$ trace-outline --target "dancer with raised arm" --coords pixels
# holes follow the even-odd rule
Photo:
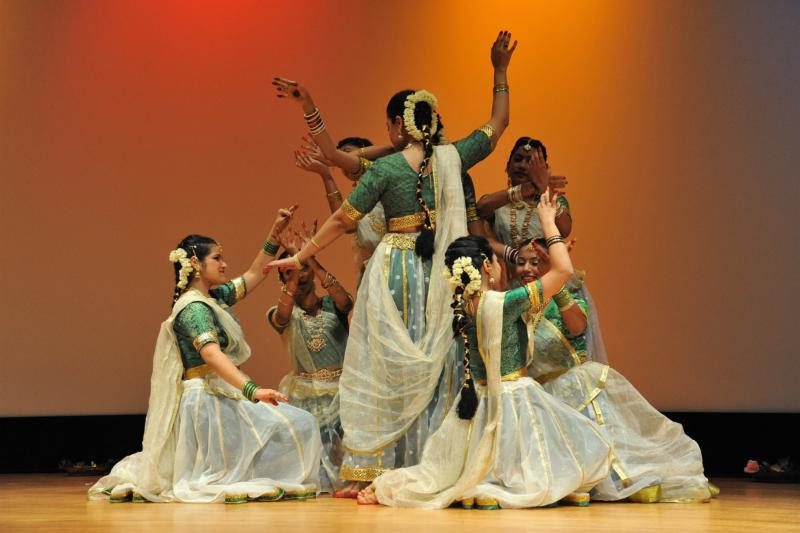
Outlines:
[[[278,268],[299,268],[312,256],[351,229],[380,201],[384,207],[388,231],[367,265],[356,300],[340,386],[340,408],[346,453],[340,476],[354,482],[369,482],[385,470],[417,463],[426,439],[440,425],[458,390],[459,364],[456,345],[449,333],[450,315],[448,289],[441,275],[431,274],[431,264],[442,265],[447,246],[455,239],[467,234],[467,217],[462,173],[486,157],[505,129],[509,119],[507,68],[516,45],[508,32],[500,32],[491,49],[494,85],[490,119],[466,138],[451,144],[438,145],[440,131],[436,97],[426,91],[401,91],[391,98],[387,107],[387,130],[397,153],[378,159],[367,169],[343,205],[324,223],[317,234],[293,257],[271,263]],[[332,142],[326,133],[325,123],[307,90],[295,82],[276,78],[279,96],[293,99],[302,105],[311,134],[327,157],[336,158]],[[354,483],[343,495],[355,496],[358,488]]]
[[[555,225],[556,202],[544,193],[538,205],[538,213],[552,253],[553,267],[547,276],[506,292],[497,292],[500,265],[486,238],[470,236],[458,239],[449,246],[445,259],[445,274],[453,290],[453,331],[467,345],[465,365],[468,369],[458,402],[426,445],[419,465],[384,473],[359,495],[359,503],[378,503],[400,507],[443,508],[459,500],[465,508],[475,506],[482,509],[535,507],[549,505],[561,500],[580,505],[589,504],[588,490],[608,475],[610,459],[609,447],[599,428],[548,393],[526,373],[528,336],[523,314],[539,314],[546,301],[559,289],[572,273],[572,266],[564,243]]]

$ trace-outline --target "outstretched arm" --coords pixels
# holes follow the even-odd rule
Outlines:
[[[308,90],[298,82],[275,76],[272,83],[276,88],[278,98],[287,98],[300,104],[310,133],[314,141],[324,156],[331,165],[338,167],[348,174],[355,175],[363,171],[361,157],[371,161],[393,152],[391,146],[378,146],[370,147],[354,152],[348,152],[338,149],[329,132],[326,124],[319,110],[316,106]]]
[[[490,127],[495,133],[489,137],[493,149],[509,123],[510,112],[509,99],[509,89],[507,75],[507,70],[513,53],[517,45],[517,40],[511,46],[511,33],[503,30],[498,35],[491,49],[491,60],[494,68],[493,79],[494,83],[491,116],[486,125]]]

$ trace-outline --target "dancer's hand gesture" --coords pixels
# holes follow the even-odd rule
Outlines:
[[[537,207],[537,213],[543,227],[547,222],[554,223],[558,206],[558,193],[551,194],[550,189],[547,187],[540,197],[539,203]]]
[[[279,236],[289,224],[293,216],[294,211],[299,207],[296,203],[288,208],[280,208],[277,214],[271,230],[270,235],[275,239],[279,238]]]
[[[314,157],[305,152],[295,149],[294,154],[295,163],[298,168],[321,175],[326,175],[330,172],[328,166],[323,163]]]
[[[277,406],[279,402],[287,402],[288,400],[287,396],[279,392],[272,389],[264,388],[258,388],[254,395],[254,398],[259,401],[266,403],[270,403]]]
[[[539,147],[531,151],[531,161],[528,170],[528,177],[540,193],[548,188],[550,180],[550,172],[543,154]]]
[[[296,102],[302,105],[311,99],[310,94],[306,88],[295,81],[279,77],[274,77],[272,83],[276,89],[278,98],[287,98]]]
[[[491,60],[493,67],[497,70],[506,70],[511,60],[511,57],[517,45],[516,39],[510,47],[511,35],[509,31],[501,30],[491,48]]]

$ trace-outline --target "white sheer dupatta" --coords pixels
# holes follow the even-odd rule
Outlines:
[[[448,284],[441,274],[446,249],[453,240],[466,234],[466,216],[461,177],[461,160],[453,145],[435,146],[433,161],[437,216],[433,265],[427,298],[425,334],[417,344],[412,341],[392,298],[384,272],[386,257],[390,251],[384,241],[379,244],[367,266],[358,291],[340,383],[340,415],[345,434],[344,445],[349,451],[365,454],[377,453],[400,438],[430,402],[446,359],[454,342],[450,325],[452,314],[449,306],[451,299]]]

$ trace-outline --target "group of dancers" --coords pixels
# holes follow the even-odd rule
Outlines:
[[[594,309],[581,272],[573,268],[569,253],[572,213],[562,191],[567,179],[552,175],[543,143],[529,137],[518,138],[506,164],[509,188],[477,198],[468,170],[490,154],[509,123],[508,67],[517,44],[502,30],[492,45],[493,86],[490,118],[468,136],[452,143],[446,139],[436,97],[426,91],[400,91],[388,101],[386,116],[390,145],[375,146],[365,138],[348,137],[335,144],[308,90],[295,81],[275,77],[277,96],[300,104],[310,136],[295,153],[296,166],[321,176],[332,215],[319,227],[296,223],[295,206],[279,210],[264,245],[245,274],[229,281],[222,245],[207,236],[189,235],[170,254],[176,281],[172,311],[162,325],[154,353],[151,387],[142,451],[125,458],[89,490],[90,497],[118,501],[243,502],[310,498],[320,492],[398,507],[443,508],[454,505],[483,509],[536,507],[564,503],[586,506],[590,500],[656,502],[706,501],[718,492],[704,476],[700,448],[679,426],[659,413],[607,362]],[[294,367],[275,390],[259,386],[239,368],[251,356],[241,328],[230,308],[256,289],[275,270],[282,286],[279,301],[267,311],[267,321],[280,336]],[[353,234],[358,284],[356,298],[316,258],[320,251],[347,234]],[[336,166],[355,186],[344,199],[330,171]]]

